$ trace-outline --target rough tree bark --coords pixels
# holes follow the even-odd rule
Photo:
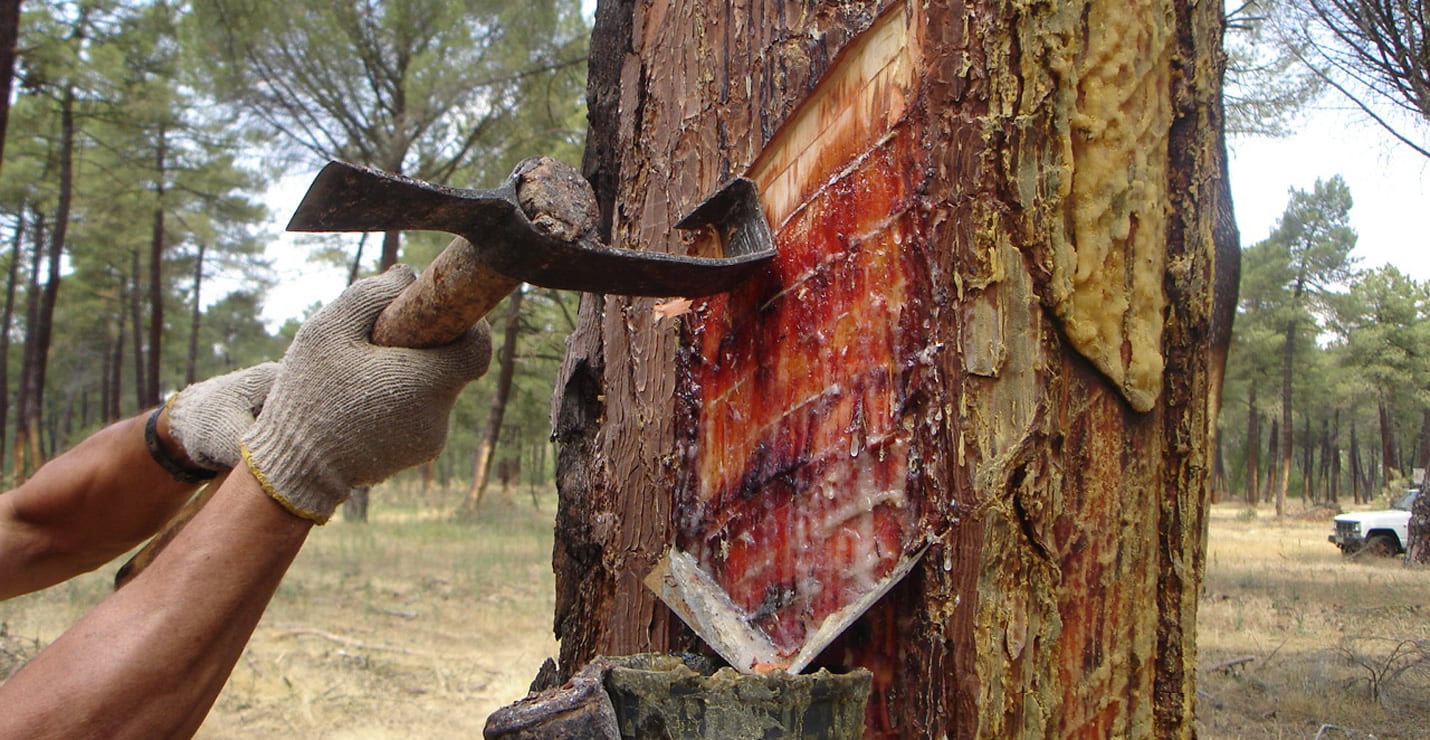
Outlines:
[[[747,463],[751,490],[811,463],[775,449],[749,419],[730,434],[751,444],[725,451],[701,443],[722,412],[696,381],[737,362],[774,398],[763,409],[773,428],[816,416],[777,396],[795,380],[776,371],[806,352],[810,370],[831,375],[824,394],[833,408],[858,407],[857,424],[824,432],[886,475],[883,505],[931,535],[932,545],[910,575],[825,652],[819,664],[862,664],[876,675],[867,721],[871,737],[1191,736],[1196,600],[1203,562],[1215,397],[1231,304],[1213,285],[1234,286],[1236,248],[1225,187],[1220,126],[1220,5],[1169,0],[1089,0],[1052,4],[974,2],[704,3],[600,2],[592,42],[587,172],[600,198],[605,234],[614,244],[683,253],[693,246],[671,231],[673,221],[728,177],[756,170],[781,255],[772,274],[675,317],[649,299],[586,296],[568,352],[553,417],[558,440],[557,631],[566,676],[594,656],[696,647],[691,635],[640,583],[665,548],[708,511],[703,464],[716,455]],[[788,131],[806,99],[843,100],[825,111],[841,159],[819,149],[778,176],[769,175],[769,142],[805,136],[822,147],[824,131]],[[827,78],[857,55],[873,27],[894,59],[847,89]],[[708,343],[721,335],[757,351],[728,358]],[[795,491],[787,505],[806,506],[814,491]],[[841,306],[857,316],[859,332],[840,322]],[[791,321],[788,334],[774,332],[775,314]]]

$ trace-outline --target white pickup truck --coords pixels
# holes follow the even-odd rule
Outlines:
[[[1352,555],[1362,553],[1386,556],[1397,555],[1404,552],[1408,539],[1408,525],[1412,505],[1421,491],[1413,489],[1400,496],[1387,510],[1341,514],[1334,518],[1334,530],[1328,540],[1338,546],[1344,555]]]

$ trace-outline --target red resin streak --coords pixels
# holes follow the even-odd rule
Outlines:
[[[919,322],[910,321],[910,247],[923,237],[908,183],[915,179],[911,135],[898,130],[815,194],[783,224],[775,224],[778,255],[771,273],[697,306],[683,357],[684,401],[688,414],[685,473],[678,492],[680,549],[694,555],[783,652],[795,653],[828,615],[870,591],[895,566],[912,539],[918,511],[907,496],[910,441],[904,385],[925,340],[907,335]]]

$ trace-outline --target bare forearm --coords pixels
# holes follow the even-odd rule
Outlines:
[[[0,599],[43,588],[105,564],[153,534],[183,503],[197,486],[178,482],[154,462],[144,443],[145,414],[109,426],[40,468],[28,482],[0,497]],[[161,439],[168,443],[161,425]]]
[[[195,732],[219,693],[276,588],[311,528],[311,522],[292,516],[265,495],[245,469],[234,473],[206,506],[147,570],[96,608],[0,688],[0,737],[165,737]]]

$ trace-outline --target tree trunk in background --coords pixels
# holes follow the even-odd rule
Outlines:
[[[400,243],[401,231],[385,231],[380,259],[379,271],[384,272],[397,263],[400,252]]]
[[[8,119],[17,47],[21,0],[0,0],[0,162],[3,162],[4,142],[8,125]],[[4,418],[0,416],[0,424],[4,424]],[[4,449],[0,449],[1,456]]]
[[[1246,445],[1247,460],[1246,467],[1245,500],[1248,505],[1254,506],[1259,502],[1258,488],[1260,480],[1260,415],[1256,405],[1256,389],[1254,383],[1249,391]]]
[[[1303,480],[1302,491],[1303,503],[1311,503],[1317,499],[1314,491],[1315,479],[1314,471],[1315,455],[1314,438],[1311,433],[1311,421],[1308,414],[1304,419],[1302,439],[1302,460]]]
[[[22,352],[21,369],[16,396],[16,408],[14,446],[11,467],[15,484],[23,482],[28,475],[26,459],[38,454],[31,455],[31,444],[34,440],[26,416],[29,405],[29,394],[33,385],[32,375],[36,370],[35,352],[36,345],[32,338],[32,333],[39,320],[41,288],[40,277],[46,245],[47,220],[39,208],[35,206],[32,246],[27,280],[26,301],[26,339]]]
[[[1192,736],[1196,596],[1202,573],[1218,358],[1231,312],[1213,312],[1213,278],[1236,267],[1237,244],[1214,236],[1217,212],[1229,215],[1220,141],[1220,5],[1151,0],[1043,4],[922,2],[711,4],[690,0],[642,3],[600,2],[592,41],[586,171],[598,193],[607,236],[616,244],[685,254],[690,246],[669,226],[728,177],[756,171],[780,251],[773,270],[726,296],[700,300],[678,320],[654,312],[654,300],[585,295],[558,388],[557,635],[567,676],[593,656],[697,647],[688,631],[641,583],[670,542],[694,552],[688,528],[732,489],[711,490],[703,463],[724,454],[763,496],[782,481],[793,487],[815,464],[759,440],[765,418],[776,431],[823,424],[818,407],[859,408],[858,425],[820,427],[832,448],[880,472],[878,495],[904,504],[880,512],[927,529],[933,542],[911,573],[829,648],[817,664],[867,666],[876,676],[866,726],[869,737]],[[733,368],[772,393],[764,405],[730,397],[765,415],[724,430],[749,442],[723,450],[699,441],[720,422],[722,400],[695,379]],[[851,158],[801,162],[777,178],[767,146],[778,135],[856,150]],[[824,108],[831,130],[786,126],[807,96],[872,95]],[[814,403],[780,399],[801,363],[828,381]],[[864,67],[845,65],[876,46],[894,59]],[[789,507],[816,506],[814,491],[795,491]],[[834,68],[853,86],[817,85]],[[706,568],[721,557],[715,545],[700,551]],[[730,356],[702,341],[724,335]],[[865,364],[852,376],[840,357]],[[764,312],[791,320],[783,330]]]
[[[1267,459],[1269,463],[1265,485],[1263,491],[1262,500],[1274,500],[1274,493],[1277,488],[1277,483],[1280,470],[1276,463],[1278,459],[1280,422],[1279,417],[1272,415],[1271,420],[1271,425],[1268,442]]]
[[[75,147],[74,90],[72,86],[64,89],[61,100],[61,135],[58,166],[59,172],[56,210],[46,258],[46,283],[41,291],[35,321],[27,326],[25,385],[25,404],[19,409],[20,421],[16,428],[24,432],[23,442],[17,434],[16,452],[23,457],[15,472],[17,481],[25,479],[44,462],[45,455],[39,442],[48,366],[48,355],[53,333],[53,322],[61,280],[61,265],[73,197],[74,151]]]
[[[206,248],[202,241],[198,246],[195,261],[188,345],[185,368],[185,385],[195,383],[197,372],[197,361],[199,338],[202,317],[201,302],[201,293],[203,278],[203,267]]]
[[[524,290],[520,288],[507,296],[503,343],[498,353],[499,370],[496,387],[490,402],[485,433],[474,454],[473,469],[473,482],[458,511],[458,518],[470,520],[475,519],[489,481],[496,447],[499,441],[504,415],[514,379],[515,352],[520,328],[520,311],[523,300]]]
[[[1327,437],[1327,446],[1324,458],[1329,461],[1326,477],[1328,484],[1327,490],[1330,504],[1338,506],[1341,493],[1341,483],[1342,467],[1340,449],[1338,445],[1339,435],[1340,409],[1336,409],[1333,414],[1333,421]]]
[[[1282,437],[1278,451],[1280,458],[1272,458],[1279,461],[1275,505],[1277,518],[1282,517],[1284,513],[1285,499],[1289,490],[1290,474],[1292,470],[1293,450],[1293,406],[1292,377],[1296,323],[1293,319],[1287,322],[1284,334],[1284,344],[1282,360],[1281,417],[1280,429]]]
[[[1382,472],[1384,480],[1387,484],[1401,473],[1401,466],[1396,454],[1393,413],[1389,401],[1383,397],[1379,399],[1378,407],[1382,461]]]
[[[129,293],[130,322],[134,356],[134,382],[137,408],[142,410],[148,406],[145,384],[145,369],[143,340],[144,330],[142,305],[141,262],[140,252],[136,249],[131,252],[131,279]]]
[[[7,275],[8,279],[4,302],[3,314],[0,318],[0,472],[2,472],[10,410],[9,371],[10,332],[13,321],[16,290],[19,276],[19,265],[23,258],[23,248],[26,223],[25,215],[28,206],[22,203],[18,210],[9,263],[7,267]]]
[[[126,318],[125,291],[121,285],[118,304],[115,309],[115,333],[109,365],[109,373],[105,396],[107,400],[103,413],[106,424],[119,420],[122,415],[121,411],[123,390],[122,383],[122,370],[124,359],[124,348],[126,340]]]
[[[161,393],[162,344],[165,319],[164,308],[163,261],[166,247],[165,214],[165,200],[167,169],[167,144],[165,131],[160,130],[158,137],[158,144],[155,154],[156,177],[155,182],[155,206],[149,256],[149,306],[150,314],[147,374],[144,384],[145,399],[141,404],[141,408],[159,405]]]
[[[1410,467],[1418,467],[1427,472],[1417,476],[1411,476],[1416,484],[1420,483],[1427,473],[1430,473],[1430,408],[1424,408],[1422,412],[1422,426],[1419,434],[1415,460]]]

